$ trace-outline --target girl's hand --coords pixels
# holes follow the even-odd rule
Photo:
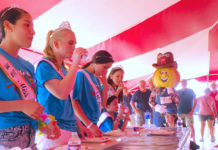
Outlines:
[[[120,115],[123,115],[121,117],[124,121],[128,115],[129,118],[130,111],[128,107],[124,105],[122,105],[123,112],[124,113]],[[120,107],[121,107],[121,106],[120,105]]]
[[[95,124],[91,124],[93,125],[89,128],[92,133],[93,133],[95,137],[102,137],[103,133]]]
[[[129,115],[130,117],[130,113],[129,113],[127,114],[126,115],[124,119],[125,120],[129,121],[130,119]]]
[[[56,123],[56,120],[55,122],[53,121],[48,125],[47,132],[47,138],[50,139],[56,139],[61,135],[60,130]]]
[[[122,105],[121,104],[118,110],[118,115],[116,116],[122,118],[122,117],[125,109],[126,108]]]
[[[81,135],[83,140],[85,137],[94,137],[94,134],[91,132],[92,131],[81,124],[79,126],[77,125],[79,132]]]
[[[108,72],[105,73],[100,76],[98,76],[98,77],[102,84],[103,84],[107,83],[107,75],[106,77],[107,73]]]
[[[75,63],[79,64],[82,57],[83,56],[88,54],[86,53],[88,53],[86,49],[79,47],[80,48],[76,48],[73,53],[73,58],[72,58],[74,63]]]
[[[39,119],[44,110],[44,107],[43,107],[38,103],[32,100],[22,100],[22,102],[21,111],[30,117],[36,120]]]
[[[117,90],[119,93],[123,90],[124,86],[123,82],[121,82],[118,86]]]

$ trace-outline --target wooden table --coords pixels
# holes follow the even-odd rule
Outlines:
[[[175,128],[160,128],[163,129],[172,130],[176,132],[177,133],[172,135],[166,136],[148,136],[146,132],[137,133],[132,130],[134,129],[126,129],[125,133],[127,134],[125,136],[117,137],[109,136],[112,140],[108,141],[104,143],[82,143],[82,150],[86,150],[90,149],[95,150],[103,150],[101,149],[108,150],[144,150],[142,149],[151,150],[188,150],[190,141],[189,137],[190,133],[190,129],[186,128],[184,128],[179,131]],[[61,148],[63,149],[61,150],[65,149],[67,150],[67,145]]]
[[[144,149],[149,150],[189,150],[190,138],[189,140],[190,131],[188,128],[184,128],[180,131],[177,131],[176,128],[166,128],[169,130],[173,130],[177,133],[169,136],[148,136],[147,133],[141,134],[137,136],[129,136],[123,137],[120,143],[110,147],[104,149],[107,150],[140,150]]]

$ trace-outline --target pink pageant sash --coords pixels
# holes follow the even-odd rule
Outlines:
[[[23,78],[17,69],[16,71],[16,69],[4,56],[0,54],[0,69],[1,67],[7,77],[14,83],[19,90],[22,98],[24,100],[36,100],[36,95],[33,89],[27,82],[24,77]],[[49,122],[54,122],[55,118],[52,116],[44,113],[40,115],[40,119],[37,119],[39,124],[44,128],[42,129],[40,128],[38,128],[40,131],[44,133],[43,130],[45,128],[51,123]],[[46,127],[44,127],[44,125],[45,123]]]
[[[110,97],[114,95],[115,95],[116,92],[114,88],[109,84],[108,83],[107,96]]]
[[[44,61],[50,64],[56,71],[57,72],[58,72],[61,77],[64,78],[65,76],[63,72],[59,71],[58,70],[56,66],[55,67],[54,63],[49,60],[45,59],[43,59],[39,61],[38,64],[43,61]]]
[[[49,60],[45,59],[41,59],[38,63],[37,66],[40,62],[44,61],[51,65],[54,70],[58,73],[59,73],[59,74],[63,79],[65,77],[64,73],[62,71],[58,71],[57,67],[54,65],[54,63]],[[72,98],[73,94],[73,90],[72,90],[69,95],[70,95],[70,98]]]
[[[90,83],[95,92],[96,97],[99,108],[100,111],[101,109],[101,95],[95,84],[93,82],[89,75],[86,71],[82,70],[79,71],[83,72]]]
[[[33,89],[21,75],[17,69],[16,71],[16,69],[4,56],[0,54],[0,69],[1,67],[7,77],[14,83],[19,90],[22,98],[24,100],[35,100],[36,96],[34,91]]]

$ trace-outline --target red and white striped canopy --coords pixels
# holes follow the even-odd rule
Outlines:
[[[0,0],[0,9],[14,4],[28,11],[33,16],[34,22],[34,28],[36,32],[32,45],[29,50],[23,49],[20,54],[24,57],[33,62],[37,61],[41,55],[43,49],[45,45],[45,41],[46,35],[49,30],[57,28],[62,21],[69,21],[73,30],[76,34],[78,46],[87,48],[91,56],[96,50],[104,49],[110,52],[114,57],[116,62],[113,66],[120,65],[123,67],[125,72],[124,79],[130,88],[134,85],[141,79],[148,79],[155,70],[151,65],[157,61],[157,53],[170,51],[174,54],[174,58],[178,65],[178,70],[182,79],[198,78],[200,80],[218,80],[218,64],[216,59],[218,59],[218,0],[90,0],[27,0]]]

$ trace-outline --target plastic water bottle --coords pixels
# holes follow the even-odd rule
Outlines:
[[[81,59],[83,61],[87,61],[88,57],[88,54],[84,55],[83,55]]]
[[[145,113],[145,123],[148,127],[150,125],[151,115],[151,113],[147,110]]]
[[[87,53],[81,57],[81,61],[83,62],[87,62],[89,58],[89,54]]]
[[[79,138],[77,133],[75,132],[73,132],[72,135],[73,136],[69,139],[68,144],[68,150],[81,150],[81,142],[80,138]]]
[[[89,54],[87,52],[86,54],[82,56],[80,61],[80,65],[83,65],[87,63],[89,59]]]
[[[183,122],[181,118],[178,118],[177,123],[177,127],[178,131],[181,131],[183,127]]]

